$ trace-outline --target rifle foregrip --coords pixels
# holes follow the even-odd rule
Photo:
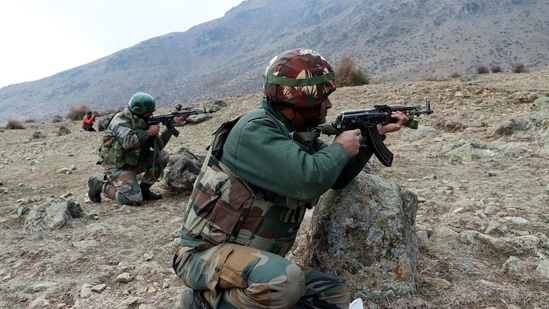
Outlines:
[[[370,143],[374,151],[374,153],[380,162],[385,166],[390,167],[392,163],[394,156],[392,152],[386,147],[381,136],[377,131],[377,126],[367,128],[368,139],[368,143]]]

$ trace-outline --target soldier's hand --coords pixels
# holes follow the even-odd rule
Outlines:
[[[400,111],[395,111],[391,113],[391,116],[394,121],[382,125],[378,125],[377,129],[380,135],[384,135],[388,133],[400,130],[402,126],[406,124],[409,120],[409,115]]]
[[[343,147],[348,153],[349,157],[353,157],[357,155],[359,151],[360,145],[359,139],[361,132],[358,128],[354,130],[345,131],[338,135],[334,138],[333,143],[337,143],[343,146]]]
[[[156,124],[152,125],[149,125],[149,126],[146,132],[151,137],[157,136],[159,133],[160,129],[158,125]]]
[[[178,116],[173,118],[173,123],[176,127],[177,126],[181,125],[182,121],[183,123],[184,121],[187,117],[188,116]]]

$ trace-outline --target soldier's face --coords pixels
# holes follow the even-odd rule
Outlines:
[[[306,122],[309,123],[307,122],[313,121],[319,124],[325,123],[326,121],[327,112],[332,106],[331,102],[327,96],[319,105],[308,108],[306,108],[301,110]]]
[[[151,116],[152,118],[153,113],[151,112],[145,112],[147,113],[143,114],[142,118],[146,120],[150,118]]]

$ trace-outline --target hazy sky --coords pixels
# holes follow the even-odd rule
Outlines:
[[[0,88],[12,84],[40,79],[77,66],[83,65],[153,37],[159,36],[172,32],[183,32],[195,25],[221,17],[230,9],[240,4],[244,0],[67,0],[1,0],[0,5],[1,16],[0,21]]]

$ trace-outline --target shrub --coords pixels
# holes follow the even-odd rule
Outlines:
[[[461,74],[458,72],[453,72],[450,74],[450,78],[457,78],[461,77]]]
[[[357,66],[351,58],[347,56],[344,56],[340,59],[338,67],[334,70],[335,74],[337,86],[341,87],[350,86],[356,86],[360,85],[369,84],[369,79],[365,73]]]
[[[502,72],[502,70],[500,66],[498,65],[493,65],[490,67],[490,71],[493,73],[498,73]]]
[[[88,111],[90,111],[90,109],[84,104],[82,104],[78,106],[74,106],[70,107],[70,109],[66,117],[67,119],[72,120],[81,120]]]
[[[5,127],[7,129],[23,129],[26,127],[24,127],[22,122],[18,120],[14,119],[8,119],[7,123]]]
[[[55,115],[52,120],[52,123],[55,123],[62,122],[63,119],[62,116],[59,115]]]
[[[480,64],[476,66],[476,70],[477,74],[485,74],[489,73],[489,71],[488,67],[482,64]]]
[[[520,63],[516,63],[513,68],[512,72],[515,73],[524,73],[526,72],[526,68],[525,68],[524,64]]]

